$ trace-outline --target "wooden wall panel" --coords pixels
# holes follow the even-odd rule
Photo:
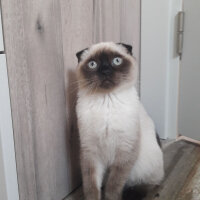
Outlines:
[[[64,66],[65,74],[65,83],[67,115],[67,128],[68,132],[67,137],[67,147],[70,160],[70,167],[68,171],[68,180],[72,180],[69,183],[72,189],[76,185],[80,185],[81,175],[80,176],[79,153],[79,137],[77,127],[77,123],[75,111],[76,99],[77,89],[78,87],[76,79],[75,72],[78,62],[77,63],[76,53],[81,50],[91,45],[93,41],[92,42],[93,30],[93,0],[87,0],[87,2],[83,0],[67,0],[61,0],[61,15],[63,47]]]
[[[120,16],[121,27],[120,31],[121,33],[120,37],[120,41],[126,43],[131,44],[133,47],[133,53],[139,64],[140,62],[140,2],[142,1],[138,0],[124,0],[126,1],[121,1],[121,18]]]
[[[69,104],[66,110],[65,72],[64,68],[63,49],[60,2],[55,0],[45,1],[41,0],[29,1],[23,0],[15,1],[2,1],[5,41],[8,64],[9,78],[14,128],[18,176],[20,195],[20,200],[47,200],[51,199],[55,200],[64,198],[79,183],[70,180],[72,179],[72,170],[69,147],[70,141],[68,137],[69,133],[66,114],[69,109]],[[80,183],[80,176],[78,180]]]
[[[109,41],[119,42],[120,40],[120,0],[95,0],[94,3],[94,10],[95,8],[94,16],[95,22],[94,20],[95,28],[94,42]]]
[[[5,45],[7,60],[8,71],[11,102],[13,122],[14,133],[16,153],[17,165],[18,179],[20,196],[21,200],[30,199],[36,199],[37,195],[35,175],[35,169],[33,149],[34,145],[33,138],[33,127],[32,125],[33,117],[31,113],[32,107],[31,94],[30,87],[29,70],[26,55],[26,50],[24,29],[23,22],[22,1],[2,0],[2,10],[3,24],[5,40]]]
[[[33,119],[32,123],[33,129],[34,147],[33,152],[35,160],[35,172],[37,192],[37,200],[54,199],[62,199],[67,193],[71,191],[66,171],[69,171],[69,157],[67,153],[67,121],[65,109],[66,105],[65,100],[64,67],[63,63],[62,40],[60,6],[59,1],[53,0],[46,1],[40,0],[36,0],[34,1],[23,1],[23,17],[25,37],[25,42],[27,49],[26,53],[27,57],[28,66],[30,70],[30,88],[32,100],[32,115]]]
[[[122,42],[133,45],[133,52],[135,57],[136,57],[139,63],[140,60],[140,4],[140,0],[124,0],[126,1],[118,0],[94,0],[94,42],[107,41]]]
[[[6,51],[8,68],[12,112],[14,133],[16,153],[20,200],[60,200],[80,184],[79,151],[78,133],[76,124],[75,107],[77,86],[75,76],[75,71],[77,64],[75,53],[80,50],[100,41],[122,41],[138,45],[139,29],[138,14],[139,0],[129,0],[125,1],[115,0],[48,0],[36,0],[32,1],[22,0],[2,0],[2,9]],[[131,10],[128,5],[134,6],[135,14],[129,14],[124,11],[127,9]],[[135,48],[139,51],[139,45]]]

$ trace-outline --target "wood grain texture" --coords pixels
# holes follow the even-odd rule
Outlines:
[[[138,31],[132,32],[125,34],[121,34],[121,13],[122,5],[120,0],[115,1],[95,0],[36,0],[32,1],[20,0],[1,0],[2,10],[9,79],[13,123],[15,143],[17,166],[20,200],[60,200],[70,193],[74,188],[80,184],[79,149],[78,131],[77,130],[75,110],[76,96],[77,86],[75,76],[75,71],[77,64],[75,53],[80,50],[100,41],[110,40],[118,42],[122,40],[132,43],[138,39],[139,31],[139,27],[136,28]],[[127,27],[139,25],[128,21]],[[136,5],[140,0],[132,0],[131,6],[137,1]],[[128,17],[123,14],[124,19]],[[139,16],[139,11],[135,11]],[[137,32],[136,36],[131,36]]]
[[[62,42],[60,10],[59,1],[49,0],[51,1],[44,1],[40,0],[32,1],[18,0],[20,1],[2,1],[3,19],[5,35],[5,39],[8,67],[13,119],[17,162],[17,166],[20,195],[20,200],[33,200],[62,199],[71,189],[69,184],[66,171],[68,170],[69,157],[67,153],[67,134],[65,93],[63,55],[62,50]]]
[[[122,42],[133,45],[133,51],[134,55],[137,59],[138,62],[140,62],[140,0],[128,0],[124,1],[118,0],[94,0],[94,42],[109,41]]]
[[[11,101],[13,124],[15,143],[17,164],[18,180],[20,193],[20,197],[22,200],[29,199],[37,199],[37,191],[36,186],[34,156],[33,152],[34,146],[33,133],[33,117],[31,113],[32,107],[30,84],[29,71],[26,55],[25,35],[23,22],[22,1],[16,1],[8,0],[0,2],[2,3],[3,26],[4,28],[5,41],[5,45],[7,56],[7,61],[9,82]]]
[[[121,26],[120,30],[121,34],[120,37],[120,41],[126,43],[131,44],[133,47],[133,53],[136,58],[138,63],[140,64],[140,15],[140,5],[141,1],[139,0],[128,0],[124,1],[120,1],[121,5],[120,8],[121,15],[120,20]]]
[[[81,177],[79,161],[79,140],[75,110],[77,89],[78,87],[75,72],[77,66],[77,62],[76,53],[81,50],[91,45],[93,41],[92,42],[93,28],[93,0],[87,0],[87,2],[82,0],[67,0],[61,0],[61,18],[62,28],[63,50],[64,61],[65,83],[66,100],[67,110],[67,127],[68,131],[67,138],[67,151],[69,155],[70,161],[69,163],[70,167],[68,168],[67,175],[69,182],[69,187],[74,190],[74,186],[80,185],[81,181]]]

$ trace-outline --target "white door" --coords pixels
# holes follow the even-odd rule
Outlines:
[[[185,21],[183,47],[183,53],[181,62],[180,73],[180,85],[179,106],[179,134],[189,137],[193,139],[200,140],[200,0],[184,0],[183,3],[184,3]]]

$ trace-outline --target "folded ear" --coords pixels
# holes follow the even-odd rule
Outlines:
[[[132,55],[132,46],[127,44],[122,43],[118,43],[116,44],[121,45],[125,48],[126,48],[128,54]]]
[[[81,57],[83,53],[87,50],[89,49],[87,48],[84,49],[76,53],[76,57],[77,57],[79,63],[81,61]]]

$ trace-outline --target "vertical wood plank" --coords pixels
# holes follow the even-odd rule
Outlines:
[[[61,199],[72,190],[71,189],[68,183],[67,171],[69,167],[69,156],[67,153],[67,126],[65,96],[64,73],[62,46],[61,17],[60,2],[55,0],[46,1],[40,0],[28,2],[26,1],[23,2],[24,19],[24,27],[26,35],[25,41],[27,48],[27,58],[30,69],[31,91],[32,93],[33,109],[32,115],[34,120],[33,119],[34,132],[32,133],[34,138],[34,149],[36,172],[37,199],[45,200],[46,199]]]
[[[125,1],[121,1],[120,12],[121,12],[120,25],[121,23],[120,32],[120,41],[125,43],[133,45],[133,53],[139,63],[140,61],[140,0],[127,0]]]
[[[26,48],[24,38],[25,38],[23,22],[22,1],[3,0],[1,1],[2,7],[3,23],[5,39],[5,47],[6,51],[10,91],[12,112],[14,133],[16,153],[17,165],[18,178],[20,198],[23,200],[28,199],[36,199],[37,195],[35,175],[35,169],[33,149],[33,140],[32,133],[33,129],[32,124],[32,117],[31,112],[32,106],[30,90],[29,70],[26,58]]]
[[[133,52],[139,63],[140,45],[140,0],[128,0],[124,1],[118,0],[94,0],[94,42],[109,41],[122,42],[133,45]]]
[[[76,99],[77,89],[78,87],[75,72],[78,62],[77,63],[76,53],[81,50],[88,47],[92,44],[93,28],[93,0],[67,0],[61,0],[61,16],[63,44],[64,65],[65,75],[65,88],[66,94],[67,116],[67,121],[68,125],[67,127],[68,131],[67,139],[68,143],[67,147],[67,151],[70,155],[70,167],[67,172],[68,180],[72,180],[69,182],[71,189],[76,185],[80,185],[81,175],[80,176],[79,145],[79,137],[78,133],[76,116],[75,111]]]
[[[94,3],[94,7],[95,13],[94,11],[95,26],[95,30],[94,41],[97,42],[106,41],[110,41],[119,42],[120,40],[120,0],[95,0]]]
[[[2,1],[6,49],[8,64],[9,78],[14,128],[18,176],[20,195],[20,200],[32,200],[61,199],[65,197],[72,189],[68,181],[67,173],[70,160],[67,151],[67,127],[65,94],[64,71],[62,45],[61,23],[60,2],[55,0],[45,1],[40,0],[32,1],[19,0],[18,2],[12,0],[8,1]]]

